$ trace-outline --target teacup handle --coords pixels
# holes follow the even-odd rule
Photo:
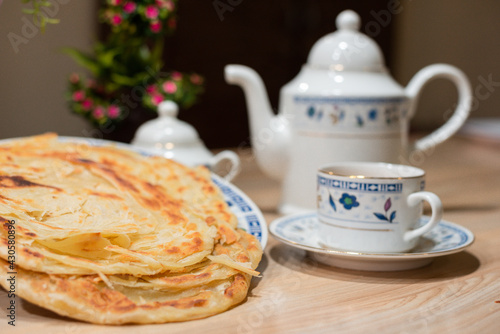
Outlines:
[[[240,160],[237,154],[229,150],[225,150],[220,152],[211,158],[209,164],[211,169],[215,169],[217,165],[226,160],[230,162],[230,167],[224,170],[225,174],[221,175],[225,180],[229,181],[233,180],[235,176],[239,173],[240,167]]]
[[[423,200],[427,201],[430,205],[432,210],[432,215],[429,221],[424,225],[414,230],[409,231],[405,232],[404,236],[404,240],[408,242],[416,238],[421,236],[432,229],[438,224],[442,217],[443,210],[441,201],[439,197],[433,193],[425,191],[413,193],[408,196],[407,201],[408,205],[415,206],[419,204]]]
[[[452,116],[447,122],[430,134],[425,137],[417,140],[412,150],[421,151],[425,151],[441,143],[453,135],[463,124],[466,120],[470,111],[472,100],[472,92],[470,84],[465,74],[460,70],[453,66],[445,64],[434,64],[421,69],[410,81],[405,90],[408,97],[412,100],[408,116],[410,120],[414,115],[416,109],[419,96],[424,85],[433,79],[439,78],[443,78],[451,80],[457,88],[458,92],[458,104]]]

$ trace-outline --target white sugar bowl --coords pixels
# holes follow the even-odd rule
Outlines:
[[[159,104],[158,110],[159,117],[144,123],[136,132],[131,144],[137,147],[173,160],[192,167],[200,165],[204,165],[221,176],[229,182],[238,174],[240,167],[240,160],[236,153],[226,150],[214,155],[208,150],[200,138],[194,127],[189,124],[178,119],[178,107],[176,103],[172,101],[164,101]]]

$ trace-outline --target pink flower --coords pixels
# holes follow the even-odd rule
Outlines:
[[[145,12],[146,17],[153,20],[157,19],[158,15],[159,15],[159,11],[158,7],[157,7],[153,5],[150,5],[146,7]]]
[[[78,74],[77,73],[73,73],[71,74],[69,79],[72,84],[77,84],[80,80],[80,78]]]
[[[192,74],[190,77],[191,82],[194,84],[198,85],[202,84],[203,80],[204,79],[200,76],[196,74]]]
[[[167,93],[172,94],[176,92],[177,90],[177,85],[172,81],[166,81],[162,86],[163,90]]]
[[[85,96],[85,95],[84,91],[80,90],[73,92],[72,97],[73,101],[78,102],[84,100]]]
[[[176,80],[177,81],[182,79],[182,74],[180,72],[174,71],[176,72],[173,72],[171,76],[173,80]]]
[[[111,23],[112,25],[117,26],[121,24],[122,22],[122,18],[120,14],[114,14],[111,18]]]
[[[87,111],[91,109],[93,105],[93,101],[92,100],[87,98],[88,99],[86,99],[81,103],[82,107],[85,111]]]
[[[130,1],[126,3],[125,4],[123,8],[125,12],[129,14],[135,11],[137,7],[135,3]]]
[[[151,99],[153,105],[157,106],[158,105],[163,101],[163,96],[158,94],[154,94]]]
[[[151,22],[150,27],[150,28],[153,33],[157,33],[161,31],[161,22],[159,21],[154,21],[156,22]]]
[[[149,94],[155,93],[157,90],[156,91],[156,86],[154,85],[150,85],[146,87],[146,92]]]
[[[118,106],[114,105],[110,105],[108,108],[108,114],[109,118],[113,119],[117,118],[120,114],[120,108]]]
[[[156,3],[159,7],[168,9],[169,11],[173,11],[175,7],[175,5],[172,1],[168,0],[156,0]]]
[[[121,2],[121,0],[109,0],[110,4],[113,6],[118,6]]]
[[[105,116],[105,109],[102,107],[99,106],[94,109],[92,114],[94,118],[99,119],[100,119]]]

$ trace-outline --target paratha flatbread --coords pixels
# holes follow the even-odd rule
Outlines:
[[[37,304],[62,314],[97,323],[156,322],[188,320],[217,313],[241,301],[245,297],[251,275],[259,275],[255,270],[262,255],[260,245],[254,237],[236,228],[237,220],[228,207],[220,191],[211,180],[209,171],[203,167],[193,169],[160,157],[145,157],[131,151],[109,146],[96,147],[78,143],[65,143],[58,141],[55,133],[12,141],[0,146],[0,258],[7,259],[9,221],[15,220],[16,244],[16,263],[21,272],[19,295]],[[112,298],[109,304],[92,306],[86,298],[100,298],[102,294],[116,297],[126,303],[134,311],[117,313]],[[142,316],[145,309],[169,309],[176,308],[169,316]],[[67,290],[59,291],[57,287],[66,284],[72,288],[80,287],[77,292]],[[235,284],[239,287],[230,299],[225,291]],[[50,295],[60,302],[52,302],[43,297],[37,302],[36,296]],[[194,306],[188,300],[207,300]],[[43,290],[38,281],[45,282]],[[109,312],[102,311],[108,306]]]

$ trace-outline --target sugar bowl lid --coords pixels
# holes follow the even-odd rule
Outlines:
[[[329,34],[318,40],[312,48],[308,58],[308,64],[313,67],[320,68],[329,69],[337,71],[361,71],[380,72],[385,71],[385,64],[383,55],[378,45],[368,36],[360,32],[361,20],[358,14],[351,10],[344,10],[337,16],[336,21],[337,31]]]
[[[199,146],[203,145],[195,128],[189,124],[178,119],[178,107],[176,103],[172,101],[163,101],[158,106],[158,111],[159,117],[144,123],[136,132],[132,144],[138,146],[146,148],[163,149],[170,149],[174,147]]]

